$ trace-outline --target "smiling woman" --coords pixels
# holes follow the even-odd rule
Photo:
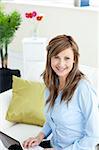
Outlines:
[[[35,137],[28,138],[28,139],[24,141],[23,146],[26,148],[32,147],[41,143],[42,143],[43,139],[46,138],[52,133],[52,137],[47,146],[48,149],[44,149],[47,150],[62,150],[60,149],[69,150],[81,150],[79,149],[85,150],[83,149],[90,150],[95,150],[96,145],[99,143],[99,122],[98,99],[94,88],[91,84],[87,79],[85,75],[81,72],[78,65],[79,63],[79,48],[77,44],[71,36],[67,35],[59,35],[50,40],[46,48],[47,53],[47,57],[45,69],[42,75],[46,86],[45,93],[45,114],[46,120],[41,132]]]

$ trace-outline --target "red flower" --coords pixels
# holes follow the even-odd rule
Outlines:
[[[31,17],[32,19],[33,15],[30,11],[29,16],[30,19]]]
[[[35,11],[31,12],[26,12],[25,15],[26,18],[31,18],[29,19],[36,17],[34,18],[38,21],[41,21],[43,19],[43,15],[38,15],[37,17],[37,12]]]
[[[29,18],[29,13],[25,13],[26,18]]]
[[[37,16],[37,12],[35,11],[33,11],[32,14],[33,17]]]
[[[25,13],[26,18],[32,18],[33,16],[31,12],[29,13]]]
[[[43,16],[38,16],[36,17],[37,21],[41,21],[43,18]]]

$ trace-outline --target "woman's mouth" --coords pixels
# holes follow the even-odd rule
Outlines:
[[[64,68],[56,67],[59,72],[63,72],[66,68],[67,67]]]

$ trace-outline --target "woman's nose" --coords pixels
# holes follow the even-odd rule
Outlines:
[[[65,63],[64,60],[60,60],[59,62],[59,66],[62,67],[66,64]]]

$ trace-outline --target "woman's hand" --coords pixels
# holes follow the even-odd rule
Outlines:
[[[39,145],[41,141],[40,142],[38,138],[31,137],[29,138],[23,142],[23,146],[24,148],[28,148],[32,147],[37,146]]]
[[[38,146],[44,138],[45,136],[43,132],[40,132],[36,138],[35,137],[31,137],[26,140],[23,142],[23,146],[24,148],[28,148],[36,146]]]

